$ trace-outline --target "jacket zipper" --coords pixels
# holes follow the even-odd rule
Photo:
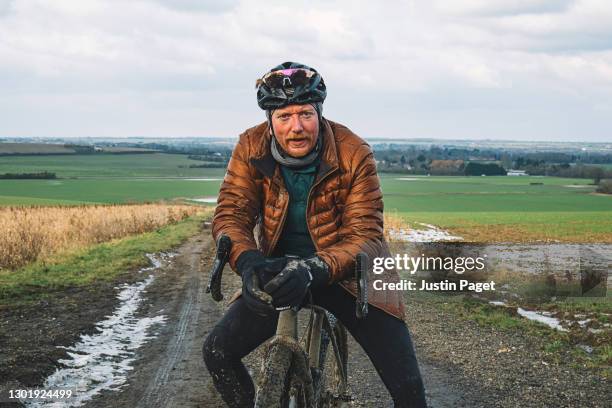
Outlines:
[[[337,166],[326,173],[317,181],[312,185],[309,191],[307,199],[306,212],[306,225],[310,236],[313,243],[317,252],[318,251],[320,250],[317,242],[314,238],[311,231],[308,218],[308,210],[310,206],[310,202],[311,194],[315,187],[318,185],[326,178],[331,174],[337,170]]]

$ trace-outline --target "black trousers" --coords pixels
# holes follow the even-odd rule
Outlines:
[[[413,346],[408,329],[404,322],[374,307],[370,307],[367,318],[359,321],[355,315],[355,298],[337,284],[313,292],[313,303],[322,306],[337,317],[366,352],[391,395],[396,407],[426,407],[423,384]],[[241,359],[275,334],[278,314],[265,317],[257,315],[248,308],[243,299],[239,298],[230,307],[205,340],[203,348],[204,361],[211,374],[215,386],[229,407],[252,407],[254,399],[255,391],[252,380]]]

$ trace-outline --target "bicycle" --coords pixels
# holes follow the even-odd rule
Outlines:
[[[301,342],[298,336],[298,308],[290,308],[279,313],[276,333],[270,341],[265,352],[255,400],[255,407],[262,408],[274,407],[291,408],[347,407],[352,398],[348,389],[347,364],[348,360],[347,329],[328,311],[310,301],[303,304],[304,308],[311,309],[305,337]],[[229,257],[231,242],[228,236],[222,235],[217,242],[217,251],[206,293],[211,293],[214,300],[219,301],[223,299],[220,289],[223,268]],[[358,294],[356,302],[356,314],[359,319],[365,318],[368,312],[367,293],[367,275],[366,271],[368,259],[366,253],[358,253],[355,265],[355,277],[357,281]],[[327,368],[326,359],[330,344],[332,353],[329,370]],[[308,298],[313,300],[309,291]]]

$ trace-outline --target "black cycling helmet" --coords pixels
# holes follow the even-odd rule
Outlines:
[[[292,104],[322,104],[326,97],[326,87],[322,77],[316,70],[300,63],[290,62],[286,62],[277,66],[271,70],[256,82],[258,104],[262,110],[269,110],[279,109]]]

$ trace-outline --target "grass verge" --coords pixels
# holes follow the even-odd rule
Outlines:
[[[456,296],[442,296],[436,301],[432,303],[446,312],[452,313],[464,320],[474,321],[482,326],[491,326],[503,331],[522,334],[540,339],[541,348],[550,363],[567,363],[571,366],[581,366],[595,369],[604,377],[608,379],[612,378],[612,347],[607,343],[593,346],[591,354],[579,346],[573,332],[562,332],[551,329],[541,324],[514,315],[512,309],[495,307],[464,295]]]
[[[54,292],[77,286],[82,286],[101,281],[111,281],[124,272],[148,265],[150,261],[145,257],[145,253],[152,253],[170,249],[177,246],[199,231],[206,215],[197,215],[185,219],[175,224],[168,225],[153,231],[88,247],[84,249],[58,255],[44,262],[36,262],[14,271],[0,271],[0,305],[7,306],[39,300]]]

